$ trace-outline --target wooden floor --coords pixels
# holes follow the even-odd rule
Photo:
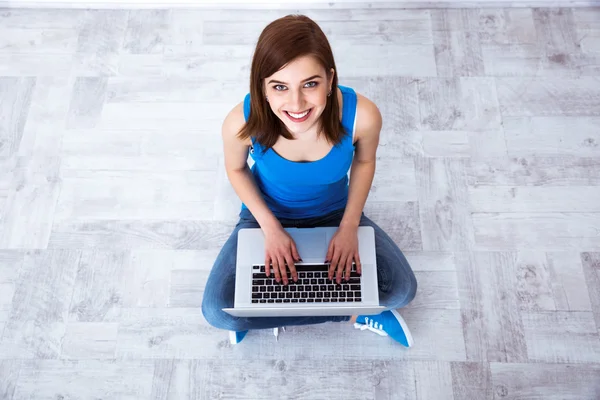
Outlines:
[[[240,205],[224,174],[219,130],[225,113],[246,94],[253,46],[262,27],[286,11],[84,11],[0,10],[0,399],[466,399],[600,399],[600,9],[420,10],[351,10],[300,10],[318,20],[334,47],[340,81],[376,101],[384,117],[377,172],[365,212],[396,240],[415,269],[420,288],[416,298],[403,312],[417,343],[409,350],[368,331],[357,331],[348,323],[289,328],[276,342],[270,331],[251,332],[240,346],[230,347],[226,334],[207,325],[200,311],[203,290],[212,262],[234,225]]]

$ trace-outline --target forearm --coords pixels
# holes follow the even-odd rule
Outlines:
[[[277,228],[281,225],[278,220],[267,206],[255,182],[250,169],[247,167],[243,169],[228,171],[227,173],[230,183],[241,200],[250,211],[260,226],[265,231],[269,231]]]
[[[360,222],[361,217],[372,183],[376,167],[375,160],[366,162],[362,162],[355,160],[352,165],[350,176],[349,193],[346,208],[340,226],[345,226],[358,227]]]

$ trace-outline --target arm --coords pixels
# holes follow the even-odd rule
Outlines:
[[[356,130],[355,134],[356,142],[356,147],[355,156],[351,168],[348,201],[344,215],[341,222],[340,227],[352,227],[357,228],[371,187],[376,167],[376,152],[379,142],[379,137],[382,124],[382,117],[376,105],[365,97],[358,95]]]
[[[263,198],[258,189],[247,163],[248,151],[250,140],[244,141],[240,140],[237,136],[238,132],[245,123],[243,112],[243,105],[241,102],[231,111],[225,119],[222,128],[222,134],[225,164],[227,175],[230,182],[235,191],[241,200],[248,208],[264,231],[273,231],[280,227],[280,223],[267,206]]]

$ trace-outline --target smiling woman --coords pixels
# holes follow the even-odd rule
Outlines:
[[[349,87],[338,84],[337,69],[328,40],[318,25],[308,17],[290,15],[270,23],[260,34],[252,62],[249,93],[226,117],[222,130],[225,165],[229,180],[242,202],[239,222],[219,253],[207,282],[202,307],[206,320],[215,327],[230,330],[233,343],[239,342],[249,329],[263,329],[291,325],[315,324],[330,321],[352,321],[357,328],[374,331],[383,336],[389,336],[406,346],[412,346],[412,337],[405,322],[396,310],[408,304],[416,294],[417,284],[413,271],[399,248],[379,226],[364,215],[363,210],[374,176],[382,117],[375,104]],[[238,230],[245,228],[261,228],[265,239],[265,272],[268,279],[274,275],[275,284],[286,286],[299,280],[295,264],[301,261],[296,244],[284,227],[310,227],[333,226],[338,227],[329,244],[326,259],[329,280],[349,280],[353,264],[360,275],[361,265],[358,249],[358,226],[371,226],[375,232],[377,275],[380,303],[388,310],[375,316],[256,317],[252,318],[237,318],[222,310],[233,306],[234,298]],[[251,170],[246,163],[249,151],[255,163]]]

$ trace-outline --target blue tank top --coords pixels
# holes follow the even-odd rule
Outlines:
[[[285,159],[272,149],[265,150],[252,136],[252,147],[250,153],[254,163],[251,170],[260,191],[267,205],[276,217],[293,219],[320,216],[345,207],[347,202],[348,194],[348,172],[352,164],[355,147],[353,143],[355,114],[356,114],[357,98],[355,91],[351,88],[338,85],[343,95],[342,114],[342,124],[347,134],[343,136],[341,142],[334,146],[328,154],[319,160],[310,162],[296,162]],[[250,111],[250,97],[248,93],[244,100],[244,114],[247,121]],[[242,209],[247,209],[246,205],[242,203]]]

